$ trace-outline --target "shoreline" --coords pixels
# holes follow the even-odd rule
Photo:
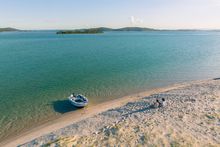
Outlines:
[[[21,145],[34,139],[54,131],[58,130],[67,126],[85,119],[105,111],[119,107],[125,105],[126,103],[135,101],[144,97],[149,96],[153,94],[164,92],[188,86],[195,83],[199,84],[200,83],[204,83],[211,80],[210,78],[209,80],[205,80],[193,81],[176,84],[172,84],[172,85],[160,88],[156,88],[148,90],[135,94],[130,95],[120,98],[105,102],[89,107],[84,108],[76,111],[65,114],[59,118],[51,121],[42,125],[35,127],[29,130],[24,132],[17,136],[14,136],[1,142],[0,141],[0,146],[5,146],[7,147]]]

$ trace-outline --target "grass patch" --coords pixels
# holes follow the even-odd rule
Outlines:
[[[175,141],[172,141],[170,144],[171,147],[179,147],[180,146],[179,142]]]

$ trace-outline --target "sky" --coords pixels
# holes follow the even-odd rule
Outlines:
[[[116,28],[131,26],[146,27],[160,29],[220,29],[220,0],[0,0],[0,27],[12,27],[20,29],[75,29],[79,28],[102,27],[100,26]]]

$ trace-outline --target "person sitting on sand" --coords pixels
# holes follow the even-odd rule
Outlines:
[[[159,102],[159,107],[163,107],[166,106],[166,103],[164,98],[162,98],[162,102]]]
[[[154,108],[158,108],[160,104],[159,100],[157,98],[156,102],[154,102],[153,106]]]
[[[162,107],[165,107],[166,106],[166,102],[164,98],[162,98]]]

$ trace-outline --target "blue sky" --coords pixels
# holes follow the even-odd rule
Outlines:
[[[0,27],[13,27],[21,29],[64,29],[96,27],[103,26],[117,28],[127,26],[133,26],[148,27],[164,29],[185,29],[192,28],[203,29],[220,29],[220,0],[0,0]]]

